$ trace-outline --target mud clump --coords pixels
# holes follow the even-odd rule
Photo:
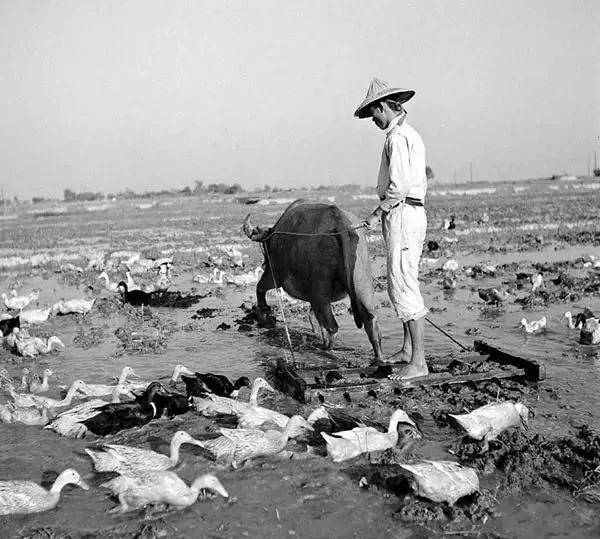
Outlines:
[[[173,292],[167,291],[153,294],[150,303],[151,306],[157,306],[173,308],[180,308],[184,309],[198,303],[202,299],[203,299],[207,296],[200,295],[184,295],[180,292]]]
[[[593,493],[600,490],[600,477],[594,472],[600,465],[600,438],[586,426],[581,426],[576,436],[550,440],[538,434],[532,436],[520,429],[515,429],[502,433],[496,441],[490,441],[490,451],[482,454],[480,444],[465,438],[462,442],[452,445],[452,452],[460,458],[462,462],[487,475],[497,470],[503,472],[503,476],[498,487],[499,492],[513,494],[534,488],[544,488],[553,487],[567,490],[573,494],[582,492],[586,500],[595,499]]]
[[[190,318],[195,319],[213,318],[215,317],[219,310],[220,309],[214,308],[206,308],[208,307],[197,310],[196,313]]]
[[[80,348],[87,349],[100,345],[104,340],[105,334],[103,329],[99,327],[92,327],[86,330],[84,327],[80,326],[78,333],[75,336],[73,340],[74,345]]]
[[[168,338],[165,334],[155,329],[155,330],[148,333],[142,333],[128,327],[115,329],[115,335],[121,343],[122,348],[116,351],[114,356],[118,357],[126,353],[131,354],[161,354],[166,351]]]

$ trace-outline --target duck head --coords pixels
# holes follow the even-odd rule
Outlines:
[[[191,489],[195,491],[199,491],[203,489],[209,490],[217,493],[227,499],[229,496],[227,491],[219,480],[215,475],[211,474],[205,474],[196,478],[191,485]]]
[[[183,374],[190,376],[195,376],[195,373],[183,365],[179,364],[174,367],[173,373],[171,378],[171,382],[174,383],[178,381],[180,375]]]
[[[74,484],[80,487],[85,490],[89,490],[89,485],[82,479],[80,475],[76,470],[72,469],[66,469],[58,476],[51,490],[53,492],[60,492],[65,485],[70,484]]]
[[[172,436],[171,444],[175,444],[180,445],[186,443],[196,445],[202,447],[202,443],[191,436],[191,435],[184,431],[178,431]]]

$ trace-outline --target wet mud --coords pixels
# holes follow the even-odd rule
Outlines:
[[[548,377],[539,383],[493,378],[477,383],[398,389],[375,377],[363,392],[340,389],[351,378],[342,369],[369,365],[372,352],[364,331],[355,328],[347,300],[333,305],[340,329],[334,350],[323,350],[321,334],[311,330],[307,305],[270,295],[271,313],[256,312],[253,283],[246,287],[209,282],[214,268],[241,276],[263,263],[259,246],[240,235],[240,225],[248,209],[231,201],[212,202],[187,199],[145,210],[120,205],[96,215],[92,224],[82,207],[64,215],[23,216],[0,229],[0,284],[3,291],[41,289],[36,309],[65,298],[98,298],[90,314],[58,316],[27,329],[36,337],[60,336],[67,348],[30,360],[3,346],[0,361],[15,378],[25,365],[38,374],[47,366],[58,373],[61,385],[77,379],[109,384],[126,364],[147,380],[161,380],[170,390],[183,392],[185,388],[167,386],[173,367],[181,363],[195,371],[265,377],[281,357],[295,362],[297,368],[322,365],[318,389],[306,388],[306,404],[280,392],[260,398],[263,405],[287,414],[307,414],[325,402],[352,416],[384,427],[394,409],[401,408],[419,425],[423,438],[414,441],[401,434],[398,446],[337,464],[328,459],[319,433],[291,442],[279,456],[255,460],[236,471],[210,459],[200,448],[185,445],[176,471],[187,483],[202,472],[214,471],[232,495],[229,500],[205,498],[184,511],[144,510],[121,516],[107,514],[117,503],[99,485],[108,478],[94,473],[84,449],[112,441],[166,453],[172,433],[182,429],[199,438],[215,436],[221,427],[234,427],[231,418],[206,419],[193,412],[154,420],[144,426],[102,438],[88,433],[82,440],[67,439],[37,427],[0,424],[0,477],[40,480],[47,485],[66,467],[75,467],[93,487],[88,492],[66,487],[56,510],[37,515],[0,517],[2,537],[512,537],[539,536],[596,537],[600,528],[597,506],[600,501],[600,400],[596,389],[600,379],[598,346],[579,344],[579,331],[564,326],[563,311],[579,312],[585,307],[600,313],[600,269],[594,265],[600,256],[600,194],[595,192],[537,192],[530,197],[511,195],[460,197],[432,196],[428,205],[429,229],[421,270],[423,292],[433,321],[466,346],[479,337],[516,354],[545,361]],[[458,461],[477,470],[481,490],[451,506],[416,497],[400,464],[426,459]],[[124,278],[124,263],[134,254],[141,259],[174,256],[172,285],[144,310],[123,303],[119,295],[107,291],[98,279],[100,259],[112,282]],[[504,399],[521,402],[533,412],[527,430],[520,427],[505,431],[483,452],[481,443],[468,439],[449,417]],[[491,367],[486,361],[466,361],[460,347],[429,326],[425,343],[432,374],[446,372],[456,376],[487,374]],[[381,235],[368,237],[385,354],[391,355],[401,348],[402,333],[388,300]],[[332,193],[338,204],[361,216],[372,210],[374,200]],[[498,286],[511,294],[500,306],[484,306],[477,289]],[[520,318],[537,319],[548,316],[547,330],[530,336],[519,329]],[[284,205],[255,207],[259,224],[273,224]],[[456,259],[455,289],[443,289],[444,262]],[[544,286],[533,292],[529,275],[543,274]],[[457,229],[444,230],[442,222],[455,214]],[[153,271],[134,275],[141,282],[152,282]],[[47,395],[58,398],[57,380]],[[484,224],[480,218],[484,210],[490,217]],[[292,352],[282,318],[287,321]]]

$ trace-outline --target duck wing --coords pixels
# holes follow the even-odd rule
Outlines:
[[[205,397],[212,392],[203,381],[196,376],[190,376],[182,374],[181,377],[186,386],[186,393],[188,397],[194,396],[195,397]]]

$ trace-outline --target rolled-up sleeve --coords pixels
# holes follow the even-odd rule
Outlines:
[[[396,134],[387,138],[383,150],[385,159],[382,159],[382,167],[387,166],[387,171],[381,170],[379,174],[387,172],[388,180],[388,184],[383,197],[380,195],[382,201],[379,207],[383,211],[387,213],[401,202],[408,194],[410,187],[410,176],[411,172],[410,163],[410,155],[407,137],[399,134]]]

